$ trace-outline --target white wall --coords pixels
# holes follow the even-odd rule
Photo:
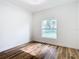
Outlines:
[[[30,12],[26,10],[24,10],[17,6],[5,1],[6,2],[2,1],[4,2],[0,2],[0,52],[5,50],[16,46],[19,45],[26,43],[30,41],[30,35],[31,37],[30,33],[31,31],[30,32],[31,28],[30,30],[31,26],[30,27],[31,24],[32,16],[31,12]]]
[[[77,40],[78,38],[77,42],[78,42],[77,46],[79,47],[79,2],[76,4],[78,4],[77,7],[78,8],[77,11],[77,19],[78,17],[77,22]]]
[[[79,45],[78,47],[79,43],[79,38],[76,36],[78,36],[77,33],[78,31],[79,33],[79,30],[77,31],[77,27],[79,27],[77,24],[77,19],[78,21],[77,16],[77,3],[75,2],[73,3],[66,4],[64,5],[60,5],[56,7],[41,11],[37,12],[33,14],[33,35],[32,33],[33,37],[32,35],[33,40],[43,42],[45,42],[58,45],[68,47],[79,49]],[[57,40],[49,39],[45,39],[41,37],[41,29],[40,31],[41,27],[40,29],[41,25],[41,21],[45,19],[46,18],[50,17],[48,18],[55,17],[53,18],[57,19],[58,23],[58,39]]]

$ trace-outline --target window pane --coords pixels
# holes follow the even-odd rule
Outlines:
[[[56,39],[57,37],[57,21],[52,19],[48,20],[44,20],[42,23],[42,37],[49,38],[51,38]]]

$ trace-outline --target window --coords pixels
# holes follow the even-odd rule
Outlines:
[[[42,23],[42,37],[46,38],[50,38],[57,39],[57,20],[51,19],[47,19],[49,20],[43,20]]]

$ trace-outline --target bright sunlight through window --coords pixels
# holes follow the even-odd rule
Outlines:
[[[57,39],[57,20],[53,19],[49,19],[47,20],[43,20],[42,23],[42,37],[44,38],[48,38]]]

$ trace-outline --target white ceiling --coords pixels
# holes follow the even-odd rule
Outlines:
[[[8,0],[11,2],[16,4],[29,10],[33,12],[41,11],[42,10],[50,8],[55,7],[59,5],[63,5],[64,4],[74,2],[78,0],[47,0],[45,3],[37,5],[32,5],[27,3],[26,0]]]

